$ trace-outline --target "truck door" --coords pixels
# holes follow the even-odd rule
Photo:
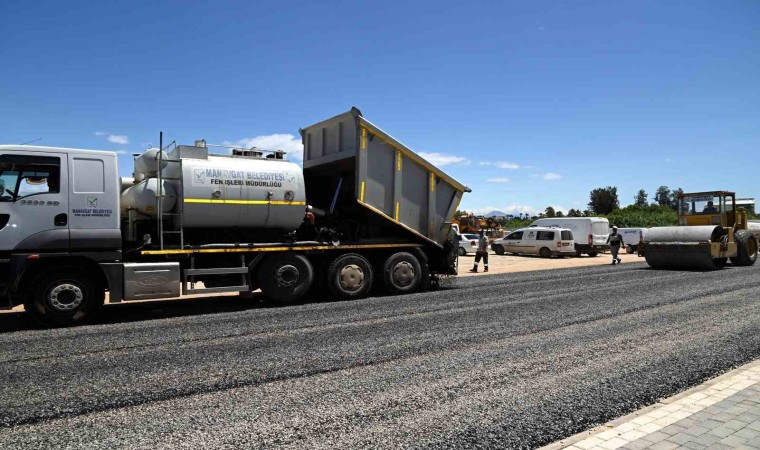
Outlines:
[[[68,183],[66,154],[61,153],[14,150],[0,154],[0,250],[5,251],[17,250],[34,252],[41,251],[69,251]]]

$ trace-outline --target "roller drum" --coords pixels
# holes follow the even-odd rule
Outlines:
[[[711,270],[722,268],[725,264],[725,258],[711,258],[710,244],[720,242],[727,232],[720,226],[684,226],[682,227],[656,227],[649,230],[646,237],[646,243],[645,259],[651,267],[659,269],[676,269]]]

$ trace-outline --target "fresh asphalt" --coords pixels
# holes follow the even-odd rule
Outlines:
[[[760,266],[732,267],[713,272],[655,271],[642,262],[615,266],[600,266],[464,278],[439,291],[394,297],[376,297],[354,302],[317,301],[285,307],[271,307],[257,299],[220,298],[203,300],[115,305],[104,308],[98,324],[59,331],[36,329],[17,314],[4,314],[0,320],[0,448],[383,448],[532,448],[547,444],[640,408],[760,356]]]

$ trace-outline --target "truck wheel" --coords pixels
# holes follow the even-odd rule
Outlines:
[[[733,235],[737,246],[737,255],[731,259],[732,264],[739,266],[749,266],[754,264],[758,256],[758,242],[756,237],[748,230],[739,230]]]
[[[587,252],[588,256],[592,257],[596,257],[598,254],[598,252]]]
[[[327,286],[330,292],[336,297],[343,300],[351,300],[365,297],[369,292],[372,286],[373,280],[373,274],[371,266],[367,259],[358,254],[350,253],[336,257],[328,268],[328,279]]]
[[[465,249],[461,247],[459,247],[458,252],[459,256],[466,256],[467,253]]]
[[[34,280],[34,284],[24,304],[26,312],[35,320],[46,326],[61,327],[79,325],[91,319],[103,304],[105,296],[104,288],[94,281],[92,275],[84,271],[75,269],[65,269],[58,271],[52,271]]]
[[[314,271],[312,265],[305,256],[296,254],[280,254],[271,256],[263,261],[258,271],[257,278],[260,287],[265,296],[276,301],[286,303],[293,302],[305,295],[310,288],[314,280]]]
[[[421,265],[415,256],[406,252],[400,252],[392,255],[385,262],[383,271],[385,286],[390,293],[394,294],[411,293],[416,291],[421,281],[422,275]]]
[[[503,246],[501,245],[495,245],[494,248],[494,252],[498,255],[503,255],[505,254],[505,250]]]
[[[539,250],[539,256],[543,258],[550,258],[551,256],[551,251],[549,248],[543,247]]]

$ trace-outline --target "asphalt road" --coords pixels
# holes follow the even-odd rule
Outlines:
[[[760,356],[760,265],[712,272],[654,271],[643,263],[473,277],[457,280],[455,288],[406,296],[373,298],[354,302],[317,302],[284,307],[268,307],[250,299],[219,299],[115,305],[105,309],[98,325],[62,330],[36,330],[12,313],[0,318],[0,448],[391,448],[531,448],[552,442],[664,398]]]

